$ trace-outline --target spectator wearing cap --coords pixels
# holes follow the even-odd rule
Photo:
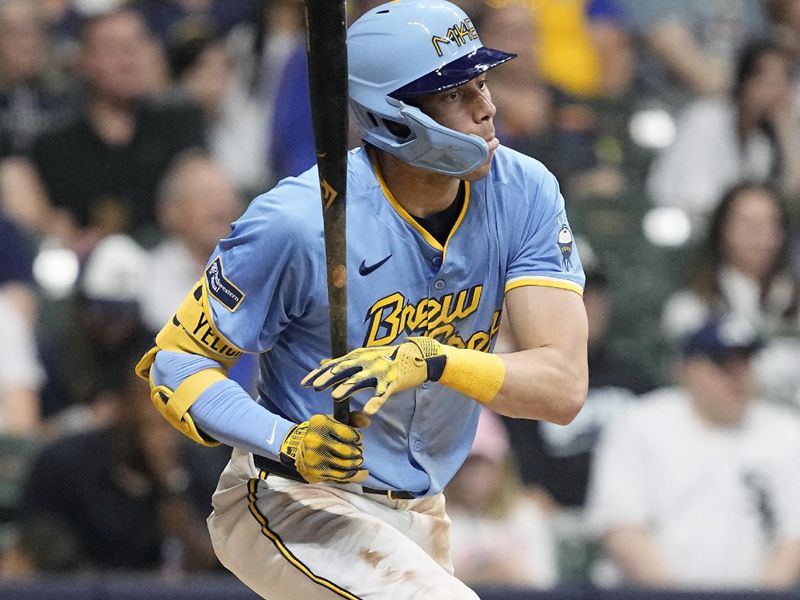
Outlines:
[[[145,250],[131,238],[122,234],[108,235],[98,243],[85,262],[71,314],[62,329],[41,340],[42,357],[48,378],[42,391],[42,410],[44,418],[59,430],[93,426],[107,419],[105,390],[131,368],[129,357],[150,344],[151,336],[142,323],[138,303],[140,289],[146,283],[143,277]]]
[[[633,404],[606,429],[597,448],[588,497],[588,518],[609,559],[597,564],[597,583],[693,589],[786,588],[797,584],[800,577],[800,483],[796,470],[800,460],[800,417],[786,409],[762,402],[756,397],[750,357],[762,345],[756,331],[746,319],[723,317],[708,321],[686,340],[678,374],[679,386],[655,391]]]

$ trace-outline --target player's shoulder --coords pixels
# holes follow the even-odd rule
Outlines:
[[[505,207],[515,214],[519,211],[539,210],[548,212],[558,210],[562,203],[559,184],[556,178],[543,163],[534,158],[502,145],[496,152],[489,174],[484,178],[483,182],[499,208]]]
[[[323,231],[321,194],[318,167],[314,165],[301,174],[284,178],[268,191],[255,197],[237,223],[283,231],[300,239],[318,238]],[[348,153],[348,170],[346,200],[349,203],[369,189],[378,185],[370,166],[366,151],[362,148],[356,148]]]
[[[555,177],[542,162],[532,157],[506,146],[501,145],[496,151],[492,164],[491,177],[495,182],[514,186],[535,186],[554,181]]]
[[[320,189],[316,166],[297,176],[288,177],[281,180],[271,189],[257,196],[252,200],[243,214],[234,224],[234,231],[243,231],[252,229],[269,231],[270,235],[288,239],[303,239],[309,236],[315,236],[322,231],[322,215]]]
[[[348,154],[348,199],[361,195],[364,191],[368,191],[380,186],[374,170],[369,148],[366,144],[353,149]]]

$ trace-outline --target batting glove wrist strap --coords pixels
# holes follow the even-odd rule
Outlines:
[[[354,428],[338,422],[329,415],[318,414],[291,428],[282,442],[280,450],[280,459],[283,464],[294,469],[307,481],[312,483],[328,480],[343,482],[361,482],[369,475],[366,470],[360,468],[363,464],[362,434]]]
[[[488,404],[495,397],[503,383],[505,374],[505,365],[498,356],[470,349],[461,349],[439,343],[431,338],[421,337],[407,338],[407,342],[417,346],[427,366],[427,380],[436,381],[460,392],[484,404]]]

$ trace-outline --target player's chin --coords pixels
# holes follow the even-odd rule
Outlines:
[[[462,180],[469,181],[476,181],[481,179],[485,177],[488,173],[490,169],[493,158],[493,151],[484,163],[474,170],[461,177]]]

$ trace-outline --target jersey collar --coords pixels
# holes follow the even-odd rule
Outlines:
[[[375,151],[369,148],[369,155],[373,170],[383,193],[385,197],[397,214],[422,236],[429,245],[443,253],[442,261],[446,260],[446,251],[449,243],[461,224],[466,214],[469,205],[471,194],[471,186],[469,181],[464,180],[464,202],[460,213],[453,226],[444,246],[443,246],[406,211],[401,204],[397,201],[387,185],[382,175]]]

